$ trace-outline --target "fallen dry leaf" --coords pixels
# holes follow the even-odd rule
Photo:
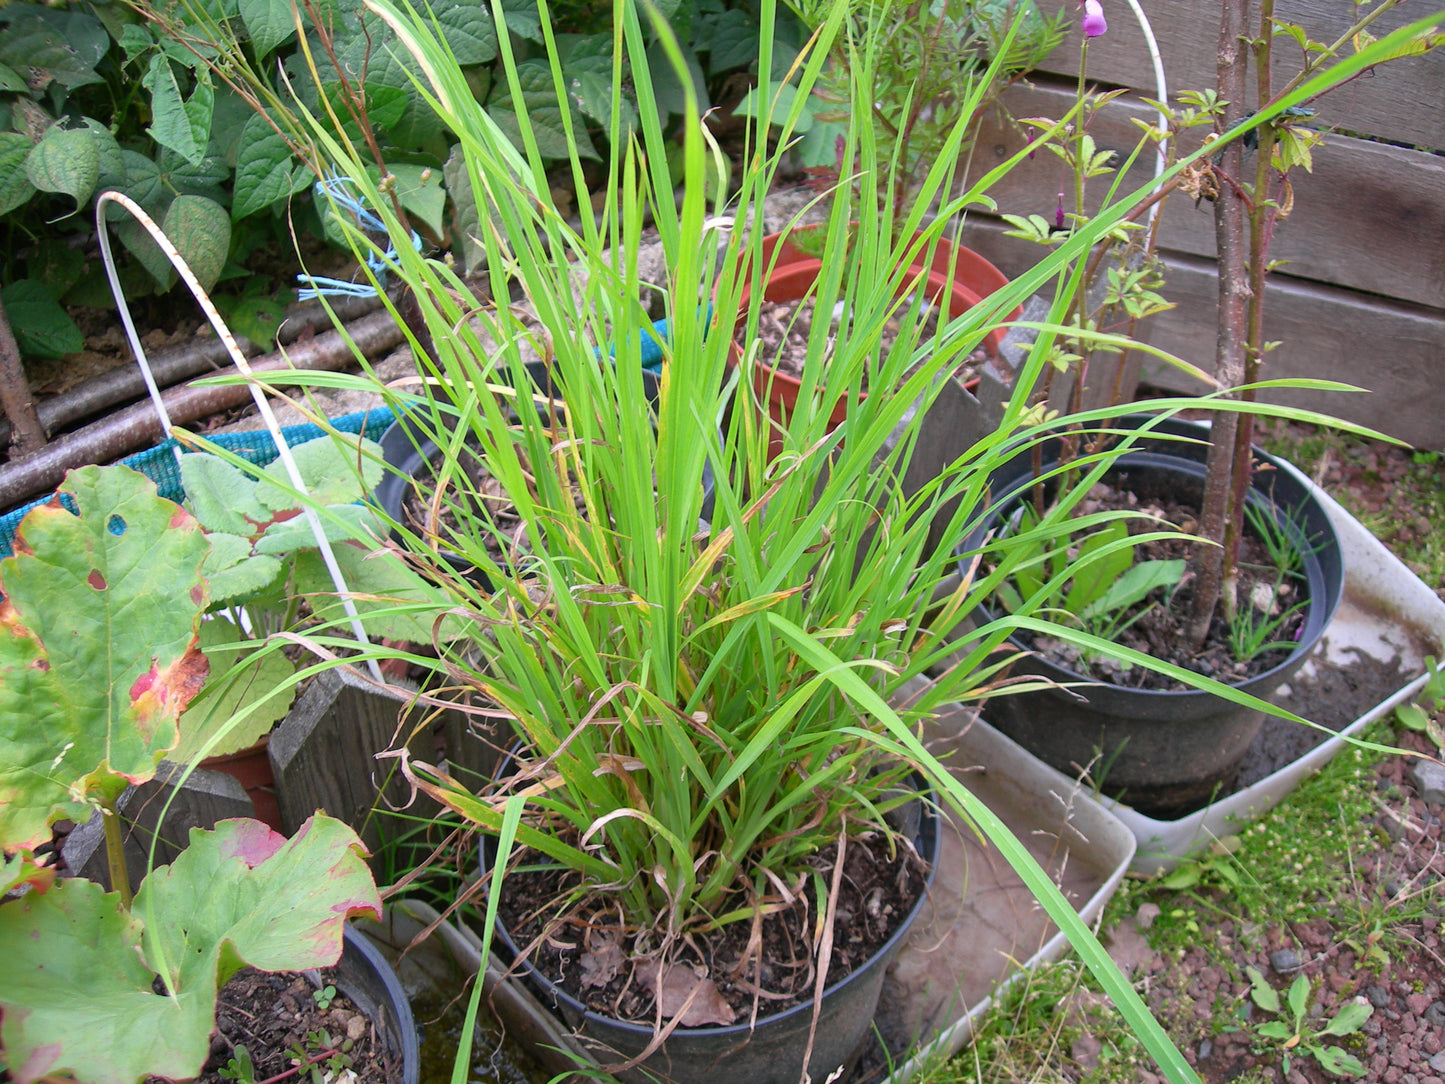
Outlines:
[[[664,1018],[670,1019],[680,1014],[679,1023],[686,1028],[710,1025],[728,1025],[734,1022],[735,1014],[710,978],[700,975],[688,964],[670,964],[660,968],[656,959],[641,962],[637,971],[638,979],[658,1001]]]

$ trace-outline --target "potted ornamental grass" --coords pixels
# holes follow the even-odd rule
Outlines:
[[[395,653],[435,675],[427,697],[474,713],[480,737],[510,754],[494,780],[468,785],[438,765],[403,758],[415,785],[487,834],[486,936],[538,995],[588,1042],[601,1068],[624,1079],[702,1079],[739,1066],[755,1081],[823,1079],[843,1066],[872,1011],[831,1009],[832,999],[888,950],[924,886],[931,805],[958,810],[988,836],[1067,935],[1171,1081],[1195,1075],[1028,851],[920,743],[918,725],[937,706],[1005,692],[1009,633],[1035,628],[1151,666],[1149,659],[1049,619],[1036,593],[992,620],[964,622],[1022,568],[1038,562],[1038,530],[993,533],[958,560],[926,542],[937,521],[961,540],[985,521],[994,472],[1055,432],[1031,403],[1071,299],[1061,290],[997,429],[983,435],[918,491],[900,485],[941,374],[1044,283],[1077,283],[1080,264],[1148,189],[1121,195],[1022,276],[920,341],[921,298],[904,290],[910,248],[935,244],[961,209],[987,198],[987,184],[954,194],[952,166],[972,118],[962,114],[899,224],[878,188],[891,153],[867,126],[849,125],[842,154],[849,183],[833,193],[814,289],[820,307],[845,313],[827,347],[830,379],[790,417],[784,454],[772,456],[755,383],[763,237],[746,226],[773,185],[808,91],[840,41],[863,89],[887,44],[877,25],[851,26],[846,4],[834,3],[793,72],[794,94],[766,83],[734,193],[711,204],[705,184],[684,183],[676,199],[651,84],[655,65],[686,71],[667,28],[627,2],[615,9],[612,118],[596,216],[572,222],[555,207],[545,159],[523,114],[517,144],[478,107],[463,72],[426,16],[391,0],[367,3],[424,76],[432,106],[457,139],[487,261],[482,299],[444,261],[352,231],[357,250],[383,258],[416,305],[403,317],[423,368],[422,401],[401,403],[412,429],[442,450],[432,500],[455,518],[447,543],[486,576],[461,576],[403,522],[397,535],[451,602],[410,611],[449,622],[449,638]],[[360,157],[318,136],[394,237],[407,237]],[[568,79],[555,50],[521,62],[498,34],[508,83],[545,77],[563,94]],[[642,282],[635,257],[649,218],[668,257],[663,281]],[[686,178],[701,178],[716,147],[701,124],[689,123],[682,144]],[[1120,439],[1081,453],[1074,486],[1127,452],[1137,435],[1119,429]],[[647,341],[663,355],[655,399],[629,357]],[[1050,567],[1067,580],[1100,556],[1059,548]],[[758,71],[772,72],[772,4],[762,5]],[[654,325],[642,291],[666,297],[667,324]],[[870,367],[893,392],[853,396]],[[484,460],[488,484],[464,481],[463,456]],[[1076,419],[1093,430],[1116,431],[1106,409]],[[589,177],[575,149],[568,165],[579,190]],[[1258,707],[1254,697],[1219,686],[1219,696]],[[879,349],[889,322],[903,348]],[[712,506],[704,519],[704,473],[712,475]],[[549,368],[541,382],[526,367],[538,356]],[[799,1030],[773,1046],[776,1022]],[[1165,416],[1196,401],[1167,400]]]

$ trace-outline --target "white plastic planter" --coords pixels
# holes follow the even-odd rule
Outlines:
[[[911,1037],[911,1057],[888,1078],[891,1084],[903,1084],[925,1063],[957,1052],[971,1040],[975,1023],[996,997],[1027,972],[1061,955],[1069,945],[1007,862],[967,826],[947,831],[934,894],[885,982],[877,1024],[886,1038]],[[1087,924],[1093,924],[1117,889],[1134,855],[1135,842],[1128,830],[1082,786],[1058,773],[964,708],[932,722],[924,738],[933,752],[1007,824],[1059,886]]]
[[[1358,734],[1369,722],[1412,698],[1424,683],[1423,655],[1441,654],[1445,639],[1445,603],[1335,500],[1305,479],[1329,514],[1339,536],[1345,564],[1345,596],[1319,647],[1300,675],[1305,678],[1320,661],[1347,667],[1359,651],[1386,662],[1397,659],[1403,672],[1420,674],[1314,749],[1263,779],[1193,813],[1171,821],[1156,820],[1108,798],[1103,802],[1132,831],[1138,843],[1131,870],[1149,875],[1175,868],[1180,861],[1216,840],[1235,833],[1273,808],[1308,775],[1319,770],[1348,744],[1344,737]],[[1040,763],[1039,768],[1050,773],[1056,787],[1073,785],[1072,779]],[[1288,708],[1288,696],[1283,691],[1274,699]]]

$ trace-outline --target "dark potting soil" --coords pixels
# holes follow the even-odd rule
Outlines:
[[[1185,633],[1192,611],[1193,589],[1189,571],[1174,589],[1157,588],[1141,602],[1117,617],[1125,627],[1111,637],[1114,642],[1173,665],[1228,683],[1238,683],[1273,668],[1289,656],[1303,622],[1307,594],[1303,580],[1291,573],[1281,574],[1263,541],[1247,529],[1240,553],[1237,594],[1241,619],[1263,624],[1284,617],[1265,642],[1288,644],[1239,658],[1231,645],[1229,623],[1218,609],[1201,651],[1191,650]],[[1079,515],[1127,509],[1156,519],[1126,521],[1131,536],[1164,529],[1160,524],[1173,524],[1185,532],[1193,530],[1199,507],[1168,493],[1137,492],[1100,483],[1079,505]],[[1190,687],[1150,669],[1086,655],[1079,648],[1052,637],[1019,632],[1018,639],[1054,663],[1089,678],[1123,687],[1156,690],[1183,690]],[[1138,543],[1135,550],[1136,561],[1190,559],[1198,545],[1183,538]]]
[[[353,1084],[383,1084],[400,1077],[400,1066],[392,1066],[384,1045],[372,1022],[339,992],[323,1007],[315,995],[317,988],[304,973],[266,973],[247,967],[232,977],[220,992],[217,1007],[217,1029],[211,1040],[211,1056],[198,1080],[199,1084],[230,1084],[230,1079],[219,1075],[238,1057],[237,1048],[244,1046],[254,1070],[251,1079],[262,1081],[278,1078],[308,1081],[301,1062],[318,1066],[327,1079],[335,1079],[342,1069],[354,1074]],[[331,981],[327,968],[320,971],[323,991]],[[147,1084],[164,1084],[156,1078],[150,1078]]]
[[[615,907],[596,897],[584,900],[548,923],[546,917],[578,882],[574,874],[550,870],[507,874],[498,917],[538,971],[595,1012],[651,1026],[660,989],[665,1020],[677,1014],[695,986],[703,983],[681,1021],[686,1027],[741,1023],[771,1015],[812,1000],[816,972],[812,938],[818,919],[812,887],[805,885],[790,908],[774,897],[767,902],[781,908],[760,918],[757,949],[749,947],[754,935],[752,921],[731,922],[714,931],[691,932],[674,944],[670,963],[659,972],[656,957],[657,938],[653,932],[618,928]],[[874,834],[848,840],[826,983],[831,986],[867,961],[892,935],[922,893],[926,870],[919,856],[901,847],[890,856],[887,840]],[[830,884],[836,844],[818,853],[811,865]],[[725,902],[720,912],[748,908],[750,902],[741,898]]]
[[[778,371],[794,378],[800,378],[805,365],[815,306],[814,299],[810,297],[802,301],[774,302],[764,301],[760,304],[758,338],[761,345],[759,356]],[[987,358],[985,350],[981,346],[964,358],[951,374],[963,384],[975,378]],[[896,318],[888,321],[882,332],[880,358],[884,358],[898,336],[899,326]],[[927,317],[919,334],[919,341],[927,341],[936,333],[939,309],[935,306]],[[869,375],[865,371],[861,391],[867,392]]]

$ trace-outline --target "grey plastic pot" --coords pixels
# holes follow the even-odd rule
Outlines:
[[[703,1028],[678,1028],[637,1067],[612,1073],[622,1084],[795,1084],[802,1078],[803,1059],[815,1013],[811,1001],[749,1023]],[[908,819],[896,825],[910,836],[929,868],[921,896],[886,943],[863,965],[825,989],[808,1069],[811,1080],[822,1081],[854,1062],[868,1040],[888,967],[902,948],[932,889],[942,844],[938,811],[933,800],[918,800],[901,807],[899,813]],[[590,1010],[538,972],[524,959],[518,959],[518,946],[500,923],[494,931],[493,950],[499,961],[523,978],[540,1003],[576,1034],[585,1050],[604,1067],[635,1058],[653,1042],[653,1027],[614,1019]],[[917,773],[910,777],[921,795],[932,795],[932,790]],[[488,839],[483,837],[483,864],[489,863]]]
[[[1264,714],[1201,690],[1173,691],[1133,689],[1096,682],[1038,655],[1026,654],[1014,664],[1013,674],[1040,676],[1069,687],[994,698],[984,712],[993,725],[1050,765],[1070,775],[1090,768],[1105,794],[1152,816],[1173,816],[1205,803],[1232,779],[1259,730]],[[1309,487],[1294,472],[1255,448],[1256,467],[1248,500],[1271,517],[1291,538],[1303,558],[1308,600],[1296,647],[1279,665],[1231,687],[1266,700],[1298,670],[1324,633],[1343,593],[1344,571],[1340,546],[1332,521]],[[1209,429],[1203,426],[1170,418],[1155,425],[1155,432],[1185,436],[1205,443],[1188,443],[1148,435],[1122,457],[1109,479],[1146,495],[1167,490],[1187,500],[1202,493]],[[984,531],[994,527],[1033,477],[1033,455],[1024,452],[991,478],[992,489],[1000,497],[988,521],[962,548],[976,549]],[[1043,447],[1044,470],[1058,463],[1057,441]],[[1113,427],[1139,427],[1146,419],[1129,417]],[[1028,644],[1013,639],[1012,646],[1027,652]]]
[[[348,924],[344,929],[343,952],[336,966],[329,971],[329,979],[372,1023],[378,1036],[385,1047],[393,1069],[388,1084],[419,1084],[420,1056],[416,1029],[409,1002],[394,970],[378,948],[363,934]]]

